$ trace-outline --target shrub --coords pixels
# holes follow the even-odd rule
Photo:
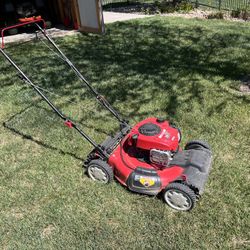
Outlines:
[[[239,9],[235,10],[232,10],[231,15],[231,17],[235,18],[239,18],[241,13],[241,10]]]
[[[185,12],[189,12],[193,10],[194,8],[193,4],[189,3],[191,2],[186,1],[182,1],[182,2],[178,4],[176,8],[177,8],[178,11]]]
[[[213,13],[209,14],[207,18],[210,19],[224,19],[224,13],[222,12],[215,12],[217,13]]]
[[[241,18],[246,21],[250,19],[250,11],[245,9],[246,10],[242,10],[241,13]]]
[[[246,9],[236,9],[238,10],[233,10],[231,13],[231,17],[236,18],[240,18],[244,20],[249,20],[250,18],[250,10]]]
[[[185,0],[174,0],[172,1],[164,0],[160,2],[159,1],[155,1],[154,3],[157,8],[158,8],[160,13],[171,13],[177,11],[188,12],[192,10],[194,8],[192,4]]]

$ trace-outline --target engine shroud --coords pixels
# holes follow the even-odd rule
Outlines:
[[[180,138],[180,134],[179,130],[169,124],[169,122],[161,119],[153,118],[149,118],[144,120],[133,127],[130,133],[129,144],[141,149],[148,150],[154,149],[166,151],[177,151],[179,146]]]

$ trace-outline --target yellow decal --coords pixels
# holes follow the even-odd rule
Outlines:
[[[144,186],[146,187],[150,187],[154,185],[155,184],[155,180],[150,178],[144,177],[140,177],[140,183]]]

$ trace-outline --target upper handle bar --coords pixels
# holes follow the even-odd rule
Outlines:
[[[5,44],[4,43],[4,32],[8,30],[16,28],[25,26],[31,24],[42,22],[43,24],[44,29],[46,28],[46,24],[44,19],[40,18],[39,19],[35,19],[31,21],[26,21],[28,22],[21,23],[14,25],[6,27],[1,30],[1,36],[2,40],[1,45],[1,49],[4,49]]]

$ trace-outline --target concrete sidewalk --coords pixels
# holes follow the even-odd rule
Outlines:
[[[36,33],[23,33],[21,34],[14,35],[8,36],[7,35],[4,39],[4,43],[6,44],[16,42],[24,42],[29,41],[35,38],[36,38]],[[74,30],[68,30],[56,28],[52,28],[47,30],[47,34],[52,37],[62,37],[75,34],[78,32]]]
[[[112,23],[120,21],[124,21],[134,19],[150,17],[153,15],[147,15],[133,14],[123,13],[113,12],[103,11],[104,19],[105,24]],[[7,36],[4,41],[5,41],[6,45],[7,43],[18,42],[23,41],[21,42],[29,41],[35,38],[36,36],[35,34],[31,34],[23,33],[24,34],[20,34],[9,36]],[[73,30],[66,30],[62,28],[56,28],[48,29],[47,32],[51,37],[62,37],[68,35],[72,35],[77,33],[77,31]]]
[[[103,12],[104,20],[105,24],[112,23],[120,21],[124,21],[129,20],[141,18],[152,17],[153,15],[134,14],[125,13],[113,12],[111,12],[105,11]]]

